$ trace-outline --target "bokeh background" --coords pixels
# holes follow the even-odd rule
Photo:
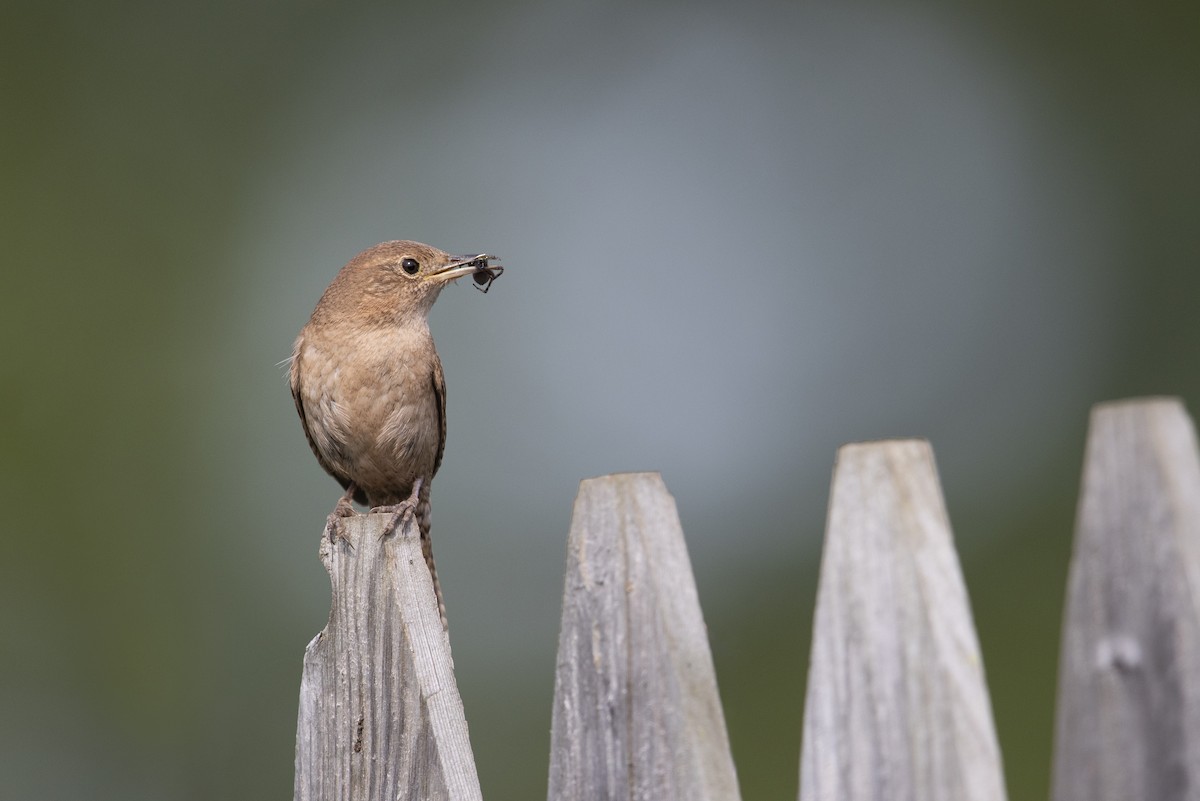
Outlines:
[[[6,2],[0,18],[0,248],[0,526],[0,795],[15,799],[265,799],[289,795],[302,648],[326,621],[329,586],[315,553],[321,526],[339,491],[308,453],[279,364],[326,283],[355,252],[390,237],[502,254],[508,270],[486,297],[463,285],[444,292],[431,320],[449,384],[450,442],[434,491],[434,533],[450,614],[457,670],[486,797],[543,798],[565,536],[578,479],[612,471],[660,469],[680,504],[745,799],[794,798],[808,644],[830,469],[840,442],[887,436],[926,436],[934,443],[980,633],[1012,799],[1048,795],[1058,631],[1088,407],[1100,400],[1158,392],[1199,399],[1200,67],[1195,11],[1186,4],[904,3],[465,2],[454,5],[308,2],[94,3]]]

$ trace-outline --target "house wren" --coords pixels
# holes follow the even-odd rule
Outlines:
[[[386,531],[389,535],[406,515],[415,515],[444,626],[447,620],[430,544],[430,484],[441,463],[447,433],[444,373],[426,319],[443,286],[469,274],[484,292],[503,269],[487,254],[458,257],[413,241],[389,241],[363,251],[342,268],[322,296],[294,344],[290,368],[290,386],[307,439],[321,466],[346,489],[326,522],[329,537],[340,536],[337,518],[354,515],[351,500],[394,515]]]

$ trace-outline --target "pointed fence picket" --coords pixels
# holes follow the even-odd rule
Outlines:
[[[847,445],[838,450],[817,599],[801,754],[800,801],[1004,801],[1006,794],[982,660],[932,453],[924,440],[895,440]],[[1200,455],[1192,422],[1178,399],[1152,398],[1101,404],[1091,414],[1062,642],[1052,801],[1200,801]],[[582,482],[570,530],[553,708],[548,798],[552,801],[615,799],[734,801],[740,798],[707,637],[674,500],[656,473],[609,475]],[[451,658],[417,537],[410,525],[382,540],[387,515],[348,519],[343,539],[323,542],[321,554],[334,590],[330,622],[306,651],[297,730],[295,798],[309,800],[444,799],[470,801],[482,798]]]

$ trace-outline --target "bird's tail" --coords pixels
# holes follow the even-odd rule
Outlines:
[[[431,510],[429,494],[429,482],[425,481],[420,489],[416,512],[422,553],[429,571],[442,624],[444,630],[448,631],[448,622],[444,600],[433,556],[430,532],[431,526]]]

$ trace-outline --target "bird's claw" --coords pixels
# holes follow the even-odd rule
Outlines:
[[[423,480],[418,478],[414,483],[409,497],[405,500],[395,504],[375,507],[371,509],[371,513],[391,513],[392,517],[380,535],[380,539],[385,539],[395,533],[404,523],[415,520],[417,505],[420,499],[419,495]]]
[[[344,495],[337,503],[333,511],[328,515],[325,533],[331,543],[339,540],[346,543],[349,547],[353,547],[350,537],[340,523],[341,519],[353,516],[356,514],[348,497]]]
[[[409,500],[386,506],[375,507],[371,509],[371,513],[389,513],[393,515],[380,535],[380,539],[385,539],[392,535],[407,522],[415,518],[415,503]]]

